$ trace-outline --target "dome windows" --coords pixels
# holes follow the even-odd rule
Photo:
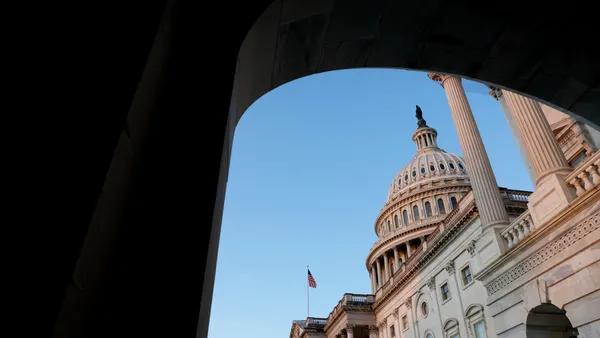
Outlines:
[[[444,203],[442,199],[440,197],[437,202],[438,206],[439,214],[444,214],[446,213]]]
[[[407,210],[403,210],[402,216],[403,214],[403,219],[404,225],[408,224],[409,222],[408,214]]]
[[[413,207],[413,214],[415,221],[420,219],[419,212],[419,210],[417,206],[415,204]]]
[[[430,171],[433,172],[435,171],[435,166],[432,162],[430,165]]]
[[[445,170],[445,166],[444,163],[439,163],[439,167],[441,171],[442,169],[442,171]]]
[[[421,170],[421,174],[425,174],[425,168],[423,167],[421,167],[420,172]]]
[[[463,163],[458,162],[458,166],[460,170],[464,170],[464,168],[462,164]]]
[[[450,200],[451,204],[451,208],[454,209],[456,208],[457,204],[457,200],[453,195]]]
[[[397,229],[399,226],[399,219],[398,215],[395,215],[394,218],[395,228]]]
[[[416,177],[416,170],[413,170],[412,172],[412,176],[415,177]]]
[[[449,164],[448,164],[450,169],[454,170],[455,168],[454,163],[453,162],[449,162]]]
[[[430,217],[432,216],[432,212],[431,205],[429,201],[428,201],[426,202],[425,203],[425,211],[426,217]]]
[[[408,181],[408,174],[406,174],[405,177],[405,181]]]

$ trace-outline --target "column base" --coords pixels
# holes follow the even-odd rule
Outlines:
[[[535,191],[529,197],[528,208],[535,226],[538,227],[565,208],[570,202],[576,198],[575,192],[567,185],[564,179],[570,172],[566,171],[563,172],[546,175],[537,182]]]
[[[476,241],[475,248],[477,255],[475,260],[476,266],[473,267],[473,272],[475,273],[484,269],[491,263],[507,251],[508,247],[506,241],[501,235],[501,231],[505,229],[508,225],[508,223],[498,223],[493,226],[486,227],[483,231],[481,237]]]

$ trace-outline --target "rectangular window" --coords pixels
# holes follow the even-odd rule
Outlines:
[[[472,278],[470,268],[471,267],[467,266],[466,267],[462,269],[461,274],[462,274],[463,284],[466,285],[472,282]]]
[[[390,327],[390,335],[391,337],[395,337],[395,329],[393,325],[391,326]]]
[[[484,326],[482,321],[480,321],[476,323],[475,322],[474,326],[476,338],[487,338]]]
[[[459,335],[457,334],[455,334],[450,337],[451,338],[459,338]]]
[[[403,330],[407,330],[408,328],[408,322],[407,317],[405,314],[402,318],[402,322]]]
[[[441,290],[442,298],[444,301],[450,298],[450,293],[448,285],[448,283],[444,283],[443,285],[442,283]]]

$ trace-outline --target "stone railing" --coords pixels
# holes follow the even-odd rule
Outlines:
[[[502,198],[507,199],[511,201],[524,202],[528,202],[530,193],[532,192],[527,191],[517,190],[502,188],[501,187],[500,192]]]
[[[327,321],[327,319],[325,318],[321,318],[309,317],[306,319],[305,326],[307,327],[314,328],[323,327],[326,325]]]
[[[583,195],[597,186],[600,185],[600,151],[596,151],[594,154],[579,166],[570,174],[565,178],[565,182],[574,188],[578,197]]]
[[[508,248],[512,248],[526,237],[535,230],[535,226],[531,216],[529,210],[524,212],[501,232],[501,235],[505,238],[508,243]]]
[[[375,296],[371,294],[358,294],[346,293],[334,308],[332,312],[331,312],[326,320],[329,324],[338,314],[342,312],[345,306],[369,306],[373,304],[375,300]]]

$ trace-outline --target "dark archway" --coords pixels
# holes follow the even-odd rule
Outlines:
[[[91,134],[84,127],[74,140],[80,149],[95,149],[78,160],[77,175],[65,175],[60,187],[70,185],[70,189],[47,188],[48,192],[60,190],[68,196],[57,201],[58,211],[52,210],[41,224],[58,224],[39,237],[67,250],[41,252],[43,271],[58,271],[55,279],[48,278],[43,292],[55,295],[45,308],[44,318],[58,318],[54,333],[59,337],[101,337],[120,332],[124,335],[176,335],[173,330],[197,330],[198,338],[207,336],[223,205],[235,125],[246,109],[269,90],[300,77],[336,69],[382,67],[445,72],[490,83],[533,96],[582,120],[600,125],[600,59],[596,45],[596,20],[588,20],[580,11],[596,14],[574,1],[528,9],[524,2],[491,4],[487,2],[424,0],[297,0],[257,1],[243,3],[213,2],[210,7],[194,8],[193,2],[170,0],[161,19],[156,11],[135,11],[134,24],[117,15],[103,16],[97,27],[109,25],[117,33],[97,39],[107,41],[124,35],[129,41],[120,45],[99,42],[92,50],[117,51],[109,57],[129,60],[118,64],[129,72],[125,74],[105,66],[108,56],[88,63],[99,69],[89,81],[111,83],[111,91],[99,90],[87,104],[101,107],[90,120],[107,128]],[[222,20],[220,26],[205,18],[212,14]],[[82,105],[78,107],[88,117],[92,108]],[[239,20],[226,14],[232,11],[243,14]],[[62,163],[65,173],[74,170]],[[70,135],[72,128],[65,128],[63,134]],[[82,156],[73,152],[64,157]],[[72,209],[88,211],[75,214]],[[53,325],[43,325],[48,332]]]
[[[527,338],[567,338],[576,337],[577,335],[566,315],[566,311],[550,303],[546,303],[537,306],[529,311],[526,323],[526,334]]]

